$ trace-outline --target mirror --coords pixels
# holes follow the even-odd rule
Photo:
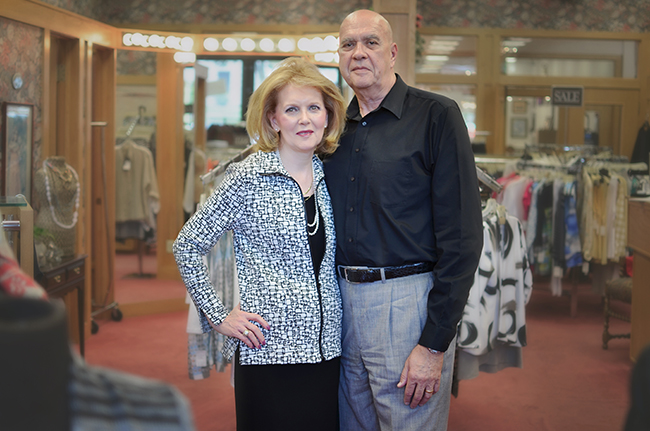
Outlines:
[[[181,301],[185,295],[185,289],[181,281],[157,280],[156,216],[160,209],[159,196],[161,192],[158,186],[156,164],[156,126],[157,110],[156,53],[118,50],[115,124],[116,188],[116,251],[114,259],[114,300],[122,310],[130,314],[146,314],[153,304],[174,299]]]

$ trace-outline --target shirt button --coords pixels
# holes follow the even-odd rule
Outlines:
[[[356,152],[358,153],[360,150],[359,148],[356,148],[355,151]]]
[[[355,177],[351,177],[350,181],[353,182],[355,181]]]
[[[349,211],[352,212],[354,211],[354,208],[352,207],[350,207]]]
[[[348,238],[348,242],[351,243],[353,242],[353,238],[349,237],[351,238]]]
[[[365,126],[363,127],[367,126],[367,122],[365,121],[363,121],[362,124],[362,126]]]

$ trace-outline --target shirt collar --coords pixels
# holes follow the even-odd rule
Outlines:
[[[389,111],[399,119],[401,118],[403,108],[408,89],[408,87],[398,74],[396,74],[396,81],[392,88],[382,101],[376,111],[383,108]],[[360,120],[361,116],[357,97],[355,95],[349,105],[346,114],[349,119]]]

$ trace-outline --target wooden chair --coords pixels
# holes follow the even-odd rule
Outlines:
[[[614,338],[630,338],[630,333],[616,334],[609,333],[609,319],[612,317],[628,322],[632,321],[630,316],[622,314],[611,309],[611,301],[617,300],[631,305],[632,293],[632,277],[621,277],[617,279],[605,282],[604,307],[604,329],[602,337],[603,342],[602,349],[608,349],[608,341]]]

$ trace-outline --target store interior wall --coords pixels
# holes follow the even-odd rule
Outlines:
[[[42,29],[0,17],[0,102],[7,102],[28,103],[34,105],[34,142],[32,158],[33,165],[32,173],[36,171],[37,165],[42,162],[41,151],[42,131],[43,72],[44,68],[43,57],[44,41]],[[12,87],[12,77],[17,72],[21,73],[24,83],[18,91]],[[3,120],[0,116],[0,131],[2,127]]]
[[[115,24],[229,24],[253,25],[268,24],[304,25],[309,23],[328,24],[338,24],[348,11],[371,6],[368,1],[349,2],[338,0],[334,2],[317,2],[313,1],[291,2],[292,6],[285,11],[281,2],[277,7],[267,7],[267,2],[256,1],[238,2],[225,11],[225,2],[206,2],[192,1],[180,3],[158,0],[151,2],[108,2],[81,0],[71,2],[48,0],[44,2],[94,19]],[[460,3],[449,0],[434,3],[425,1],[418,1],[418,13],[423,16],[422,26],[519,28],[534,29],[607,31],[644,31],[650,22],[650,10],[643,8],[634,0],[615,1],[611,0],[599,2],[597,7],[589,7],[573,2],[555,2],[530,4],[524,1],[490,4],[480,1],[468,1]],[[34,164],[40,162],[41,113],[43,57],[43,30],[38,28],[0,17],[0,88],[0,100],[33,103],[35,107],[35,123]],[[20,90],[13,90],[10,77],[17,72],[22,73],[25,84]]]
[[[284,0],[270,3],[260,0],[250,0],[234,2],[190,0],[179,2],[164,0],[139,1],[119,0],[108,2],[101,0],[43,0],[43,2],[100,21],[120,26],[135,24],[162,24],[177,25],[181,24],[268,25],[338,25],[348,12],[363,8],[372,8],[372,0],[330,0],[326,2],[314,0]],[[637,0],[565,1],[532,2],[524,0],[501,2],[487,2],[483,0],[439,0],[434,2],[429,0],[417,0],[417,11],[422,17],[421,23],[423,27],[496,28],[623,32],[645,32],[650,24],[650,10]]]
[[[165,26],[222,24],[235,25],[338,25],[349,11],[373,6],[369,0],[334,0],[326,2],[312,0],[276,2],[272,4],[258,0],[231,3],[220,1],[207,3],[196,0],[177,2],[158,0],[147,2],[121,0],[112,2],[97,0],[44,0],[45,3],[103,22],[124,26],[140,24]],[[642,7],[636,0],[606,0],[592,3],[560,1],[554,2],[529,2],[525,1],[499,2],[441,0],[436,2],[420,0],[417,5],[418,14],[422,15],[422,26],[531,29],[622,32],[644,32],[650,24],[650,9]],[[43,30],[35,27],[0,17],[0,100],[34,104],[35,110],[34,149],[33,164],[41,163],[42,110]],[[25,86],[15,91],[11,86],[11,76],[17,72],[22,73]],[[138,60],[124,63],[139,64]]]

